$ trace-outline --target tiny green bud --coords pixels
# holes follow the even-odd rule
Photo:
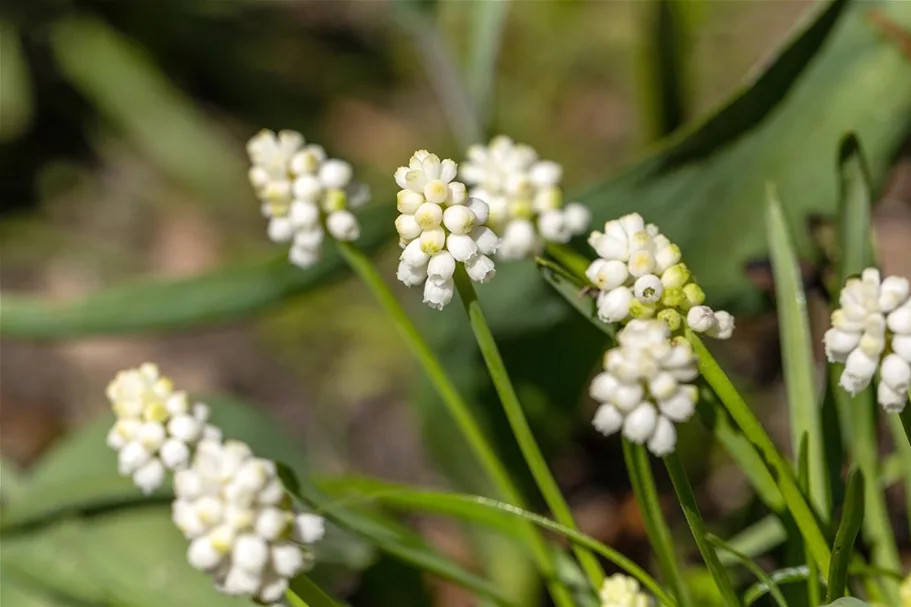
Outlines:
[[[677,331],[681,327],[682,321],[682,317],[680,313],[673,309],[667,308],[658,313],[657,318],[666,322],[671,331]]]
[[[668,268],[661,276],[661,280],[666,289],[683,287],[691,278],[691,274],[687,267],[684,263],[678,263]]]
[[[686,301],[686,297],[684,293],[684,289],[680,287],[666,288],[661,299],[661,303],[668,308],[675,308],[682,305]]]
[[[705,300],[705,293],[697,283],[690,283],[682,287],[689,306],[693,306],[702,305]]]
[[[322,202],[323,209],[327,214],[330,213],[346,209],[347,205],[347,196],[343,190],[335,188],[326,189],[326,192]]]
[[[634,297],[630,305],[630,316],[635,319],[649,319],[654,317],[658,307],[654,304],[650,304],[644,303]]]

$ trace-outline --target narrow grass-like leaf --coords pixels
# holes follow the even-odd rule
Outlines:
[[[718,556],[708,540],[706,527],[682,462],[678,454],[674,452],[663,458],[666,467],[693,537],[725,605],[735,607],[740,606],[740,601],[735,592],[730,579],[726,570],[719,560]]]
[[[821,597],[819,587],[819,579],[820,573],[817,565],[804,546],[804,555],[807,562],[808,573],[807,582],[807,605],[819,605]],[[809,451],[808,447],[809,443],[807,434],[803,434],[800,440],[797,459],[798,467],[798,481],[803,492],[809,492],[809,481],[810,477],[809,462]]]
[[[534,437],[482,309],[472,282],[463,267],[459,265],[454,276],[455,286],[467,315],[473,332],[506,416],[519,447],[537,485],[557,521],[573,529],[577,528],[571,512]],[[582,567],[595,589],[599,588],[604,577],[600,564],[588,550],[577,546],[575,551]]]
[[[784,377],[787,391],[792,451],[797,454],[802,436],[807,435],[807,444],[810,500],[825,522],[829,511],[829,502],[820,413],[816,374],[803,282],[787,222],[774,189],[770,187],[767,193],[766,226],[774,276]]]
[[[864,481],[863,472],[853,468],[848,475],[844,505],[832,552],[832,559],[828,574],[828,585],[826,597],[827,603],[844,596],[847,583],[848,568],[852,557],[854,545],[857,535],[860,530],[864,516]]]
[[[729,554],[752,573],[762,583],[766,586],[776,602],[781,607],[788,607],[785,599],[774,580],[752,561],[750,557],[740,552],[735,548],[720,538],[712,534],[707,534],[706,539],[712,544],[722,549]]]
[[[483,130],[489,121],[491,101],[493,97],[494,80],[502,35],[510,3],[509,0],[492,0],[456,5],[471,11],[471,25],[470,30],[471,40],[468,46],[467,72],[465,79],[469,93],[473,102],[476,117]]]
[[[900,568],[900,561],[884,495],[877,482],[880,470],[876,415],[879,408],[874,401],[873,387],[869,388],[853,397],[835,384],[843,370],[843,365],[832,365],[830,380],[842,422],[842,430],[851,457],[862,474],[864,489],[865,515],[863,519],[863,535],[872,546],[872,564],[893,570]],[[859,273],[865,268],[873,265],[872,228],[870,220],[873,195],[870,175],[859,142],[855,136],[849,135],[843,140],[839,153],[839,165],[841,184],[839,212],[841,258],[839,272],[841,279],[840,288],[848,277]],[[897,585],[885,579],[881,585],[889,600],[895,603],[899,601]],[[911,463],[907,463],[906,475],[911,474]]]
[[[348,531],[370,542],[380,549],[413,566],[453,582],[492,600],[501,605],[511,605],[500,590],[489,581],[467,571],[449,559],[428,547],[422,537],[408,529],[390,522],[354,513],[334,502],[314,486],[298,477],[288,466],[278,462],[279,475],[289,492],[314,510]]]
[[[370,290],[387,313],[431,382],[481,466],[488,475],[502,497],[514,504],[524,507],[524,499],[481,427],[470,407],[463,398],[441,363],[404,309],[381,277],[372,261],[353,243],[338,242],[337,247],[344,259]],[[532,527],[526,525],[525,543],[531,552],[558,606],[572,604],[571,597],[561,585],[554,583],[555,565],[545,542]]]
[[[585,290],[588,285],[582,284],[563,268],[550,260],[540,258],[536,259],[542,277],[574,308],[600,330],[613,339],[616,334],[615,325],[602,322],[598,319],[596,302],[593,296]]]
[[[469,522],[473,522],[494,528],[503,533],[515,534],[515,525],[504,524],[508,519],[517,517],[566,537],[570,541],[602,556],[638,580],[665,605],[677,604],[647,572],[621,553],[578,531],[544,517],[511,505],[488,498],[440,491],[410,488],[406,486],[373,479],[362,479],[343,483],[332,483],[341,491],[355,493],[350,499],[343,499],[338,503],[355,504],[375,501],[396,509],[426,512],[449,516]]]
[[[314,582],[306,575],[298,575],[291,583],[291,588],[286,592],[285,597],[292,607],[339,607],[339,604],[328,595]]]
[[[768,515],[738,533],[725,543],[739,553],[745,555],[749,558],[755,558],[776,547],[787,539],[787,530],[776,515]],[[724,555],[720,555],[721,562],[726,565],[734,564],[732,560]]]
[[[689,589],[682,574],[671,533],[662,510],[658,493],[655,485],[648,454],[644,446],[634,444],[623,438],[622,442],[625,462],[634,493],[646,530],[651,546],[654,551],[664,581],[670,588],[681,607],[685,607],[692,604]]]
[[[686,336],[693,346],[698,358],[698,366],[702,375],[715,392],[721,402],[746,436],[762,456],[774,477],[785,502],[808,546],[809,551],[822,569],[828,569],[830,560],[829,549],[821,526],[812,508],[799,487],[792,467],[777,448],[741,395],[697,335],[687,329]]]
[[[887,420],[897,453],[891,461],[897,463],[898,472],[903,478],[906,494],[911,494],[911,407],[907,407],[900,415],[888,415]],[[906,504],[906,515],[909,529],[911,529],[911,504]],[[887,477],[886,468],[887,462],[883,462],[881,469],[881,477]],[[904,423],[907,419],[908,423]]]

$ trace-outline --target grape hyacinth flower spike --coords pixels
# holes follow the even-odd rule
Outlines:
[[[734,317],[725,311],[716,311],[705,305],[705,294],[685,264],[679,247],[662,234],[654,224],[646,224],[641,215],[633,213],[605,223],[604,232],[593,231],[587,239],[599,257],[586,269],[586,276],[599,290],[597,301],[597,315],[603,322],[624,323],[631,319],[644,319],[657,318],[666,322],[672,331],[677,331],[685,324],[693,330],[720,339],[730,339],[734,329]]]
[[[306,144],[302,134],[285,129],[277,134],[268,130],[262,130],[248,142],[247,149],[252,165],[249,174],[249,180],[261,202],[261,212],[269,221],[268,230],[269,238],[276,242],[292,242],[289,258],[292,263],[304,268],[314,265],[321,257],[322,243],[327,231],[331,237],[341,241],[353,241],[359,237],[360,228],[357,220],[350,210],[367,202],[370,195],[366,187],[352,182],[352,167],[343,160],[328,158],[324,149],[320,145]]]
[[[888,412],[900,412],[907,406],[909,385],[911,385],[911,290],[907,278],[892,276],[882,279],[877,268],[866,268],[859,277],[849,278],[840,293],[839,299],[840,307],[831,314],[831,327],[824,336],[825,351],[830,362],[844,363],[844,369],[839,382],[841,387],[853,395],[865,389],[879,369],[880,381],[877,387],[877,401]]]
[[[495,265],[489,256],[496,252],[501,240],[486,224],[489,214],[489,206],[482,200],[468,197],[465,184],[454,180],[458,171],[456,163],[448,159],[442,160],[425,150],[418,150],[411,158],[408,166],[400,167],[395,173],[395,181],[401,189],[397,195],[397,208],[400,213],[395,222],[402,250],[396,278],[408,286],[424,285],[423,301],[432,308],[443,309],[452,299],[454,292],[453,277],[458,264],[462,264],[473,282],[485,283],[495,276]]]
[[[566,243],[574,236],[584,233],[589,227],[591,216],[588,208],[577,202],[563,204],[563,193],[560,186],[562,167],[555,162],[539,159],[537,154],[530,146],[516,143],[508,137],[501,135],[492,139],[488,145],[475,144],[468,149],[467,158],[460,166],[460,176],[471,189],[469,195],[486,201],[490,207],[489,226],[502,236],[502,244],[497,253],[498,260],[509,260],[527,258],[539,253],[544,244],[549,242]]]
[[[634,443],[645,444],[654,455],[662,457],[674,451],[677,439],[675,424],[686,422],[694,413],[698,395],[697,387],[692,383],[698,376],[696,358],[691,345],[681,336],[671,340],[669,326],[663,320],[631,320],[617,335],[617,346],[607,351],[604,358],[604,370],[593,378],[590,387],[590,396],[600,403],[593,420],[594,427],[606,437],[621,431],[625,438]]]

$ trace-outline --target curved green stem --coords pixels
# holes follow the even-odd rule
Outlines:
[[[665,465],[694,539],[706,565],[714,580],[724,604],[730,607],[739,607],[741,603],[733,587],[727,572],[721,563],[715,550],[708,540],[706,527],[681,460],[676,453],[672,453],[664,458]]]
[[[525,500],[491,445],[469,407],[444,369],[442,365],[407,314],[377,271],[371,260],[352,243],[338,242],[338,249],[346,261],[364,282],[393,321],[400,334],[432,383],[477,459],[504,499],[520,507],[524,506]],[[557,578],[555,564],[545,540],[532,526],[525,525],[527,541],[539,569],[544,576],[551,596],[559,607],[573,607],[572,595]]]
[[[669,586],[681,607],[692,605],[691,598],[680,569],[671,534],[662,511],[646,448],[623,439],[622,442],[625,462],[635,496],[641,512],[650,544],[656,554],[658,565],[665,583]]]
[[[578,529],[569,508],[539,448],[530,428],[495,341],[482,310],[472,283],[463,267],[459,265],[454,276],[456,288],[469,318],[470,324],[512,430],[537,485],[557,521],[573,530]],[[594,588],[599,588],[605,575],[600,564],[591,552],[581,547],[574,547],[576,556]]]
[[[762,457],[776,481],[788,508],[794,518],[812,556],[822,570],[828,570],[831,556],[826,539],[816,516],[799,486],[792,467],[780,452],[735,387],[697,335],[687,328],[686,333],[687,339],[691,342],[698,357],[698,367],[703,377],[716,394],[731,416]]]

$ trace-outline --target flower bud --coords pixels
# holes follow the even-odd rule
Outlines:
[[[663,457],[671,453],[675,450],[677,439],[677,434],[673,423],[662,416],[658,416],[654,431],[648,441],[647,445],[650,451],[657,457]]]
[[[675,331],[679,330],[683,323],[683,319],[680,313],[673,309],[668,308],[663,310],[662,310],[657,314],[657,318],[663,321],[667,324],[671,331]]]
[[[880,382],[877,387],[877,401],[887,413],[901,413],[907,405],[908,401],[907,391],[900,392],[895,390],[885,382]]]
[[[442,180],[432,180],[426,184],[423,191],[424,196],[428,203],[439,205],[445,202],[448,197],[450,192],[448,184],[443,182]]]
[[[495,273],[495,266],[492,260],[484,254],[478,254],[465,261],[465,267],[467,272],[472,281],[484,284],[494,277]]]
[[[488,221],[490,213],[490,208],[487,202],[479,198],[468,198],[467,205],[468,209],[470,209],[475,216],[475,225],[480,226],[486,224]]]
[[[328,159],[320,165],[319,174],[319,180],[328,188],[336,188],[341,189],[347,186],[352,177],[352,168],[350,164],[342,160],[336,159]]]
[[[693,331],[700,332],[707,332],[715,326],[716,322],[715,315],[711,308],[707,306],[698,305],[691,308],[687,314],[687,324]]]
[[[423,230],[416,220],[414,215],[402,214],[397,217],[395,221],[395,226],[397,231],[401,238],[407,241],[410,241],[420,237]]]
[[[558,209],[552,209],[544,212],[539,215],[537,220],[538,230],[543,239],[551,242],[564,243],[568,242],[571,236],[562,211]]]
[[[508,222],[503,233],[499,253],[502,259],[519,259],[527,257],[531,254],[536,245],[536,235],[534,227],[530,220],[523,219],[515,219]]]
[[[894,276],[889,276],[882,281],[879,292],[878,305],[880,311],[886,313],[890,312],[907,301],[911,290],[909,282],[906,278]]]
[[[403,250],[400,256],[400,260],[406,265],[414,267],[421,267],[426,266],[430,258],[430,254],[424,251],[423,245],[420,240],[415,240],[408,244]]]
[[[593,420],[593,425],[596,430],[605,436],[609,436],[619,431],[623,424],[624,419],[622,414],[612,405],[608,404],[602,404],[596,411]]]
[[[548,211],[561,209],[563,201],[562,190],[558,187],[545,187],[538,190],[534,197],[533,206],[539,213],[544,213]]]
[[[911,334],[911,306],[905,305],[889,313],[887,320],[887,325],[889,330],[897,334]]]
[[[342,241],[355,241],[359,236],[360,232],[358,223],[355,217],[350,211],[344,210],[340,210],[331,213],[327,216],[326,225],[328,232],[336,239]]]
[[[591,220],[591,211],[584,205],[577,202],[570,202],[564,208],[564,214],[567,227],[572,235],[578,235],[584,233],[589,227]]]
[[[617,220],[627,234],[631,235],[645,229],[644,219],[637,213],[633,213],[622,216],[619,220]]]
[[[626,417],[623,424],[623,433],[625,437],[633,443],[642,444],[654,433],[658,417],[655,407],[646,402],[642,402],[632,411]]]
[[[422,251],[430,256],[442,250],[446,244],[447,240],[445,232],[442,228],[437,227],[423,231],[419,239],[421,252]]]
[[[289,251],[289,259],[292,264],[302,268],[307,268],[315,264],[320,259],[320,253],[310,248],[306,248],[297,246],[293,246]]]
[[[480,252],[485,255],[491,255],[497,252],[501,244],[501,241],[494,231],[485,226],[480,226],[473,229],[470,235],[475,242]]]
[[[648,379],[648,383],[649,391],[652,397],[659,400],[665,400],[671,398],[678,390],[678,383],[671,373],[663,371]]]
[[[414,216],[416,223],[424,230],[430,230],[439,227],[443,218],[443,210],[440,205],[429,202],[425,202],[419,207]]]
[[[601,294],[598,299],[598,317],[605,322],[620,322],[624,320],[629,316],[630,306],[633,300],[633,293],[629,288],[621,286]]]
[[[662,415],[673,421],[680,423],[687,421],[694,414],[696,401],[695,394],[696,391],[695,386],[683,386],[667,398],[659,400],[658,404]]]
[[[326,191],[321,201],[321,206],[323,210],[327,214],[346,209],[347,207],[347,195],[342,189],[331,188]]]
[[[470,233],[476,222],[476,216],[468,206],[461,205],[448,207],[443,213],[443,223],[446,228],[454,234],[465,234]]]
[[[143,493],[147,495],[151,493],[163,483],[165,476],[165,469],[160,459],[155,458],[140,466],[133,474],[132,479],[135,485],[141,489]]]
[[[629,249],[626,241],[622,241],[606,235],[603,235],[592,244],[598,256],[606,260],[616,260],[625,262],[629,260]]]
[[[540,188],[558,185],[562,177],[562,167],[557,163],[550,161],[543,160],[535,163],[531,168],[529,172],[529,176],[533,184]]]
[[[872,358],[868,356],[858,348],[850,353],[845,362],[845,367],[839,382],[844,389],[853,395],[867,387],[875,372],[878,364],[878,358]]]
[[[642,303],[651,304],[657,303],[661,298],[663,294],[663,286],[661,280],[656,276],[652,274],[647,274],[638,278],[635,283],[633,289],[635,297]]]
[[[187,558],[190,565],[195,569],[203,571],[210,571],[215,569],[222,561],[223,557],[223,553],[215,549],[208,537],[201,537],[193,540],[190,544],[187,553]]]
[[[626,282],[628,275],[627,265],[620,261],[615,260],[607,261],[599,258],[594,261],[586,271],[586,275],[591,282],[597,286],[600,290],[609,291],[622,285]]]
[[[599,402],[607,402],[612,400],[612,395],[618,384],[617,380],[610,374],[606,372],[601,372],[593,378],[589,389],[589,393],[592,398]]]
[[[474,240],[468,235],[450,234],[446,240],[446,246],[456,261],[462,262],[466,262],[478,253],[478,247]]]
[[[705,294],[698,284],[692,282],[687,284],[682,288],[687,302],[690,306],[701,306],[705,300]]]
[[[629,311],[630,316],[635,319],[650,319],[654,317],[657,311],[657,305],[655,304],[644,303],[638,299],[634,298],[630,304]]]
[[[718,339],[728,339],[732,336],[735,325],[733,316],[725,311],[721,310],[715,312],[715,325],[707,331],[707,334],[712,337]]]
[[[261,573],[269,559],[269,550],[266,541],[258,535],[248,533],[239,536],[234,545],[232,553],[232,561],[233,565],[251,573],[257,574]]]
[[[655,255],[656,261],[656,270],[662,274],[672,267],[679,264],[682,257],[681,251],[677,245],[672,243],[668,243],[660,248],[656,247]],[[682,283],[674,286],[682,286],[686,281]]]
[[[283,217],[274,217],[269,220],[267,231],[268,237],[271,241],[279,243],[283,242],[287,242],[291,240],[294,234],[294,227],[290,219]]]
[[[313,229],[300,229],[295,233],[293,246],[296,248],[309,250],[318,255],[320,246],[324,240],[325,234],[323,228],[318,226]]]
[[[906,361],[911,362],[911,335],[903,334],[897,334],[892,337],[891,346],[892,350]]]
[[[635,408],[642,401],[644,394],[644,389],[640,383],[637,381],[632,383],[618,382],[613,391],[611,401],[620,411],[628,412]]]
[[[896,353],[891,353],[882,360],[880,373],[882,382],[884,382],[897,392],[902,393],[907,393],[911,382],[911,365]]]
[[[397,209],[401,214],[413,215],[425,201],[423,195],[408,189],[403,189],[398,192],[397,197]]]
[[[442,310],[452,299],[454,292],[454,286],[452,280],[442,281],[438,281],[428,277],[425,283],[423,298],[423,302],[435,309]]]
[[[665,288],[683,288],[691,278],[691,274],[687,266],[683,263],[677,263],[667,268],[661,275],[661,281]]]
[[[655,259],[653,254],[647,250],[640,250],[631,254],[628,262],[630,274],[635,277],[639,277],[653,272],[655,268]]]
[[[427,268],[427,275],[432,278],[436,279],[440,281],[445,281],[451,279],[454,273],[456,265],[455,260],[449,252],[445,251],[440,251],[432,256],[429,261]]]
[[[460,182],[452,182],[448,184],[447,198],[445,202],[450,205],[461,205],[466,204],[468,197],[466,186]]]

